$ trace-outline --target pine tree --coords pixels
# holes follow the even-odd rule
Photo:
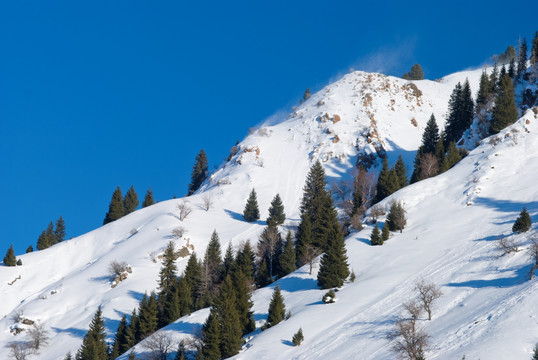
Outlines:
[[[390,231],[398,231],[402,232],[403,228],[405,227],[406,223],[405,211],[401,202],[393,201],[391,204],[389,213],[386,221]]]
[[[531,51],[531,55],[530,59],[531,65],[535,67],[535,72],[536,70],[536,66],[538,62],[538,31],[536,31],[532,43]]]
[[[461,159],[461,155],[455,143],[451,142],[448,147],[447,155],[446,159],[447,169],[451,168],[458,163]]]
[[[309,88],[307,88],[304,93],[303,96],[303,101],[304,101],[308,100],[311,96],[311,92]]]
[[[439,166],[439,175],[449,169],[448,164],[445,153],[445,150],[442,137],[441,137],[437,144],[435,152],[435,154],[437,158]]]
[[[138,336],[140,340],[154,333],[157,329],[158,323],[158,319],[157,302],[155,293],[153,293],[148,297],[146,293],[140,303],[138,317],[139,327],[139,331]]]
[[[253,304],[251,300],[250,286],[249,281],[243,272],[236,267],[231,276],[236,297],[236,308],[238,312],[240,324],[241,324],[242,334],[245,335],[255,330],[255,322],[253,316],[253,312],[251,311]]]
[[[422,180],[421,175],[421,165],[422,157],[424,156],[423,152],[422,147],[419,147],[415,156],[415,161],[414,159],[413,167],[414,169],[410,179],[410,183],[412,184]]]
[[[68,352],[64,358],[64,360],[73,360],[73,358],[71,354],[71,352]]]
[[[137,342],[136,334],[138,333],[138,319],[136,311],[134,308],[131,314],[129,324],[126,328],[125,333],[125,347],[130,348],[136,344]]]
[[[215,304],[220,322],[220,332],[221,342],[220,346],[222,357],[227,358],[237,354],[241,348],[242,342],[242,336],[243,332],[238,311],[236,307],[237,298],[236,297],[236,290],[235,290],[230,276],[227,276],[223,282],[216,299]]]
[[[533,351],[533,355],[532,360],[538,360],[538,343],[536,344],[535,345]]]
[[[125,215],[125,211],[122,194],[120,187],[118,186],[114,193],[113,193],[111,201],[109,205],[109,210],[106,214],[105,218],[103,222],[103,226],[118,219]]]
[[[56,226],[54,231],[54,235],[56,243],[58,243],[64,241],[66,233],[66,230],[65,223],[62,216],[60,216],[56,222]]]
[[[33,247],[32,246],[31,244],[26,250],[25,253],[30,253],[34,251]]]
[[[408,185],[407,171],[402,156],[400,155],[397,160],[394,166],[395,172],[398,178],[398,189],[400,189]]]
[[[462,89],[461,99],[462,109],[461,118],[460,131],[462,135],[471,125],[473,120],[474,114],[474,103],[470,86],[469,80],[466,79]]]
[[[187,263],[182,279],[184,279],[188,285],[191,290],[191,295],[192,311],[196,310],[199,302],[201,282],[202,276],[202,266],[198,260],[194,252],[190,257]]]
[[[80,348],[77,353],[76,360],[108,360],[108,348],[105,340],[106,336],[105,329],[105,324],[102,315],[101,307],[100,306],[91,321],[88,332],[84,337]]]
[[[491,121],[490,130],[493,133],[497,133],[512,123],[517,119],[518,113],[515,102],[514,89],[511,79],[506,75],[501,78],[501,81],[498,94],[496,99]]]
[[[490,93],[489,94],[490,88],[489,79],[487,75],[486,70],[483,70],[483,71],[480,78],[479,87],[479,91],[478,89],[476,104],[477,102],[477,107],[480,108],[486,105],[488,101]]]
[[[244,244],[241,250],[237,252],[236,261],[237,269],[243,272],[249,281],[254,281],[255,265],[255,256],[251,246],[250,241],[247,240]]]
[[[388,225],[386,221],[382,229],[381,236],[381,240],[382,238],[381,244],[389,239],[390,235],[390,230]]]
[[[306,262],[305,249],[306,251],[307,247],[312,245],[312,238],[311,225],[308,216],[304,216],[301,221],[296,235],[296,259],[297,267],[303,266]]]
[[[153,195],[153,190],[152,192],[151,186],[147,191],[145,195],[144,202],[143,200],[142,207],[144,208],[153,205],[155,202]]]
[[[178,282],[177,277],[177,267],[175,264],[176,256],[174,247],[174,243],[170,241],[165,250],[162,259],[162,267],[159,274],[159,290],[160,288],[158,299],[158,321],[159,327],[164,327],[177,319],[181,316],[179,305],[179,301],[177,291]]]
[[[265,227],[260,237],[257,248],[257,253],[258,257],[265,259],[268,267],[269,275],[272,277],[277,275],[278,263],[278,259],[282,251],[282,239],[277,227],[273,225],[268,225],[270,226]]]
[[[524,37],[520,45],[519,50],[518,59],[518,63],[517,74],[518,78],[521,78],[522,74],[526,71],[527,55],[527,47],[526,38]]]
[[[423,80],[424,78],[423,70],[419,64],[414,64],[411,69],[409,73],[410,79],[413,80]]]
[[[379,174],[378,181],[376,187],[376,192],[375,203],[379,202],[391,194],[390,189],[389,179],[390,173],[387,156],[383,160],[382,168]]]
[[[445,130],[445,137],[444,142],[447,144],[452,141],[457,142],[461,137],[466,129],[469,128],[472,122],[474,114],[474,104],[472,99],[472,95],[468,79],[467,78],[463,86],[463,88],[459,82],[453,91],[449,101],[449,114]]]
[[[395,165],[390,169],[389,173],[388,182],[388,187],[387,192],[388,190],[389,195],[397,191],[401,188],[400,185],[400,179],[396,171]]]
[[[292,343],[296,346],[299,346],[302,342],[304,340],[304,336],[301,328],[299,328],[299,330],[294,335],[292,339]]]
[[[510,61],[508,71],[508,76],[512,79],[514,79],[516,75],[516,68],[515,59],[512,58]]]
[[[43,231],[39,237],[37,243],[36,248],[39,250],[43,250],[55,244],[56,243],[56,239],[54,235],[54,227],[52,222],[50,222],[46,230]]]
[[[119,356],[124,353],[129,349],[126,338],[127,327],[128,327],[126,315],[123,314],[117,329],[113,345],[112,346],[112,350],[110,355],[110,359],[115,359]]]
[[[219,238],[219,237],[215,229],[211,236],[211,238],[206,250],[203,267],[204,275],[207,279],[207,283],[209,287],[210,293],[213,292],[213,296],[217,285],[222,281],[224,269]]]
[[[265,256],[261,261],[256,273],[256,277],[255,282],[258,287],[264,287],[272,283],[273,280],[270,275],[269,270]]]
[[[135,211],[139,204],[138,196],[134,188],[134,186],[131,186],[127,192],[123,200],[123,203],[125,211],[125,215],[129,214]]]
[[[178,281],[177,290],[177,295],[179,311],[181,316],[189,315],[192,311],[193,307],[193,291],[185,277],[181,277]]]
[[[422,137],[422,142],[421,147],[424,153],[434,153],[438,142],[440,138],[439,133],[439,129],[434,114],[432,113],[427,123],[424,131]]]
[[[280,197],[278,193],[277,193],[271,202],[271,204],[269,210],[269,216],[267,219],[267,224],[273,224],[276,226],[283,224],[285,220],[284,206],[283,205]]]
[[[233,265],[235,264],[235,260],[231,241],[227,247],[224,258],[223,265],[223,277],[231,273]]]
[[[265,327],[268,328],[276,325],[284,319],[286,311],[283,297],[282,297],[279,285],[278,283],[275,288],[269,305],[268,312],[268,318]]]
[[[342,286],[345,280],[349,275],[349,270],[347,260],[347,256],[344,239],[338,223],[336,222],[331,224],[329,235],[329,239],[330,239],[328,248],[321,258],[320,266],[317,278],[319,286],[324,289]]]
[[[521,233],[526,232],[531,229],[532,222],[529,214],[526,209],[526,207],[523,207],[523,208],[515,222],[512,228],[513,233],[514,232]]]
[[[216,308],[211,308],[210,314],[206,320],[202,329],[203,337],[203,347],[202,351],[204,360],[218,360],[222,358],[222,355],[220,350],[221,338],[220,320]]]
[[[490,75],[489,84],[490,85],[489,94],[496,94],[497,92],[497,83],[499,78],[498,74],[499,76],[498,70],[497,63],[495,63],[492,71]]]
[[[18,266],[22,266],[23,264],[22,265],[22,261],[23,260],[19,259],[16,261],[16,265]]]
[[[244,219],[248,222],[253,222],[259,220],[260,215],[259,212],[258,204],[257,199],[257,195],[255,189],[252,189],[252,190],[247,201],[243,214]]]
[[[199,189],[203,182],[207,179],[208,175],[208,162],[206,153],[202,148],[200,152],[196,157],[195,162],[192,169],[191,178],[191,182],[189,185],[188,196],[192,195],[195,191]]]
[[[286,239],[286,243],[283,251],[279,258],[279,272],[278,276],[281,277],[288,275],[296,269],[295,266],[296,261],[294,244],[293,243],[292,236],[289,230]]]
[[[3,262],[5,266],[16,266],[16,262],[17,262],[13,247],[12,243],[11,245],[7,251],[3,259]]]
[[[372,246],[381,245],[382,245],[383,241],[381,235],[381,233],[378,226],[377,227],[377,223],[375,223],[374,226],[370,239],[371,243]]]

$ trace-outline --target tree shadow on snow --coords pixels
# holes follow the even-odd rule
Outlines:
[[[238,213],[234,211],[228,209],[224,209],[225,213],[235,220],[239,221],[246,222],[244,219],[243,214]],[[251,224],[266,225],[266,222],[262,220],[258,220],[256,221],[250,222]]]
[[[498,235],[493,235],[482,238],[472,240],[476,242],[480,242],[484,241],[487,242],[500,240],[501,239],[507,236],[505,235],[502,234]]]
[[[279,279],[278,282],[282,291],[291,292],[313,289],[318,289],[316,280],[311,278],[304,278],[293,276],[287,277]]]
[[[501,212],[510,213],[510,221],[509,219],[505,222],[499,224],[514,222],[519,213],[522,209],[525,206],[531,216],[531,218],[535,223],[536,219],[532,215],[538,208],[538,201],[526,202],[520,202],[508,200],[504,200],[481,197],[477,197],[474,201],[474,205],[478,205],[494,209]]]
[[[112,330],[115,332],[116,332],[120,322],[120,320],[116,319],[112,319],[104,317],[105,327],[110,330]]]
[[[74,337],[77,337],[82,339],[87,333],[87,329],[69,328],[63,329],[55,327],[51,327],[55,332],[60,333],[66,333]]]
[[[282,339],[282,341],[281,339],[282,344],[290,346],[293,346],[291,347],[295,346],[291,341]]]
[[[144,295],[143,293],[134,291],[129,289],[128,294],[139,302],[141,301]]]
[[[531,267],[529,264],[518,269],[510,269],[502,270],[499,272],[513,272],[515,271],[515,275],[510,277],[492,279],[482,280],[483,279],[471,280],[457,283],[455,282],[451,283],[447,283],[446,286],[455,287],[460,287],[483,288],[489,287],[500,288],[505,288],[514,286],[519,285],[529,280],[529,274]]]
[[[110,276],[108,275],[105,276],[93,277],[89,279],[92,281],[100,283],[109,283],[111,280]]]

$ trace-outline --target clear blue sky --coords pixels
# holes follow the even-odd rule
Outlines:
[[[148,1],[20,1],[0,2],[0,184],[1,258],[12,242],[18,255],[31,245],[48,223],[62,215],[66,221],[68,238],[80,235],[101,225],[113,191],[119,184],[124,192],[133,184],[141,199],[150,185],[157,199],[164,200],[186,193],[195,156],[201,148],[205,148],[212,169],[224,160],[237,139],[242,139],[252,127],[278,111],[289,111],[308,86],[314,92],[352,67],[399,76],[416,62],[422,65],[426,77],[432,79],[466,68],[480,66],[493,54],[503,52],[508,44],[515,45],[520,34],[530,41],[538,27],[535,16],[538,12],[538,2],[452,1],[397,2],[383,1]],[[525,11],[515,11],[518,3]]]

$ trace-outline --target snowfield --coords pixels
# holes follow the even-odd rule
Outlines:
[[[330,182],[350,178],[357,158],[386,151],[391,166],[402,154],[410,177],[414,157],[427,121],[432,112],[443,129],[450,95],[456,83],[468,78],[475,96],[482,69],[449,75],[440,81],[408,81],[379,74],[353,72],[315,94],[275,125],[259,127],[240,143],[236,154],[216,171],[197,193],[187,198],[165,201],[137,211],[89,233],[38,252],[18,256],[24,266],[0,268],[0,359],[10,358],[7,343],[24,339],[24,332],[13,336],[14,329],[27,327],[13,320],[16,315],[46,324],[52,336],[48,346],[31,359],[62,359],[68,351],[75,353],[98,306],[102,306],[110,342],[123,313],[130,314],[146,292],[156,291],[160,264],[159,257],[170,240],[175,241],[177,249],[190,243],[199,256],[203,255],[213,230],[218,231],[223,252],[230,241],[236,250],[246,239],[255,244],[264,227],[270,202],[276,193],[280,193],[287,217],[281,231],[294,230],[299,220],[299,207],[305,178],[313,161],[321,160]],[[403,201],[407,215],[407,225],[402,233],[394,233],[383,246],[370,247],[371,224],[359,232],[352,232],[346,239],[349,262],[357,277],[354,283],[347,283],[336,294],[337,302],[325,305],[321,299],[326,290],[319,290],[316,284],[317,264],[311,276],[306,266],[279,280],[286,307],[293,314],[289,319],[263,332],[255,330],[235,359],[395,359],[386,336],[403,311],[401,304],[414,298],[414,284],[421,279],[436,282],[444,294],[434,305],[432,321],[422,318],[417,322],[431,337],[426,359],[443,359],[530,359],[533,346],[538,340],[538,285],[536,279],[529,281],[529,271],[532,264],[526,251],[534,232],[513,236],[510,228],[524,205],[534,221],[538,220],[538,185],[536,176],[538,160],[538,116],[530,109],[516,123],[495,136],[486,139],[455,167],[440,175],[404,188],[382,202],[385,207],[392,198]],[[163,329],[179,340],[199,331],[209,312],[204,309],[180,319]],[[255,318],[259,328],[263,324],[275,284],[253,293]],[[262,219],[252,224],[244,221],[241,215],[251,188],[256,188]],[[114,288],[107,268],[112,261],[126,261],[132,268],[132,273]],[[497,250],[498,239],[512,235],[522,251],[506,255]],[[179,221],[177,205],[185,201],[192,211],[183,221]],[[301,327],[306,340],[296,348],[291,343],[292,336]],[[180,226],[188,230],[182,239],[173,239],[170,232]],[[207,211],[202,207],[204,195],[213,198],[213,207]],[[177,260],[179,271],[184,270],[188,257]],[[140,343],[134,349],[139,355],[146,351]]]

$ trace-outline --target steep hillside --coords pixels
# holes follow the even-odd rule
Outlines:
[[[409,170],[427,120],[433,112],[442,127],[449,97],[456,82],[469,78],[474,93],[478,88],[479,70],[454,74],[438,82],[424,80],[411,82],[378,74],[354,72],[321,90],[275,125],[261,126],[241,142],[231,160],[218,169],[196,194],[188,198],[166,201],[138,211],[92,232],[41,251],[20,256],[24,266],[0,269],[0,292],[3,301],[0,311],[0,357],[7,358],[10,351],[3,346],[22,337],[14,334],[14,315],[45,323],[53,335],[49,345],[36,358],[57,359],[78,348],[92,316],[99,305],[103,308],[108,334],[112,337],[122,314],[131,312],[145,292],[156,290],[160,256],[175,227],[182,226],[187,231],[183,238],[175,240],[178,248],[190,244],[199,255],[203,253],[213,230],[218,231],[223,249],[230,242],[236,247],[245,240],[256,241],[266,222],[247,223],[242,220],[243,208],[251,188],[257,189],[262,219],[266,218],[268,205],[275,194],[280,193],[287,214],[286,227],[293,228],[297,223],[304,179],[313,161],[321,160],[331,181],[349,175],[359,157],[363,161],[376,160],[371,154],[386,152],[392,164],[401,153]],[[524,203],[533,216],[536,212],[532,162],[538,153],[534,140],[535,115],[530,112],[508,131],[511,135],[500,134],[496,146],[486,142],[476,149],[460,164],[445,174],[404,189],[392,196],[404,200],[409,224],[403,234],[395,234],[383,247],[371,247],[368,242],[371,227],[349,236],[346,242],[351,265],[357,274],[357,281],[342,288],[335,304],[323,305],[320,301],[323,291],[316,289],[315,276],[302,269],[279,281],[288,307],[293,315],[288,321],[262,333],[255,333],[238,358],[314,359],[324,357],[374,359],[391,358],[385,337],[400,309],[399,305],[410,297],[413,284],[418,278],[428,278],[441,285],[444,293],[427,328],[432,338],[431,358],[455,358],[465,353],[468,358],[506,358],[507,353],[523,360],[536,340],[532,336],[538,325],[532,317],[533,282],[527,282],[528,261],[524,252],[500,258],[496,256],[494,239],[509,232],[513,220]],[[197,330],[207,315],[207,310],[202,310],[166,328],[179,338]],[[133,269],[126,279],[113,288],[107,268],[114,260],[127,262]],[[256,319],[260,325],[266,316],[271,288],[257,290],[253,298]],[[292,334],[303,327],[306,342],[298,348],[289,346]],[[185,201],[193,212],[181,222],[178,217],[177,205]],[[202,206],[204,196],[213,197],[213,207],[206,212]],[[180,271],[185,267],[187,257],[177,261]],[[503,346],[498,339],[501,335],[511,346]],[[510,337],[503,332],[505,326],[510,326]],[[526,325],[521,331],[511,324]]]

